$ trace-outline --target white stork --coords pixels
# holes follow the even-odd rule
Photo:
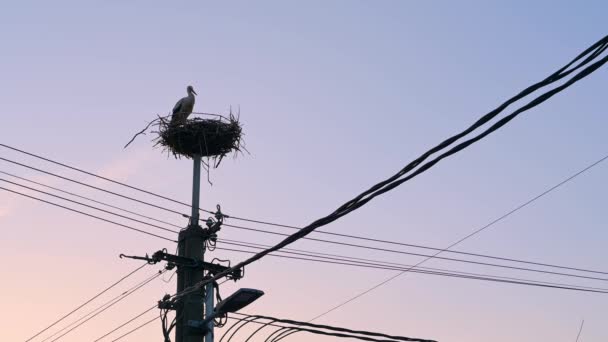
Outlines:
[[[179,100],[174,107],[172,111],[172,116],[171,123],[175,124],[184,123],[190,114],[192,113],[195,102],[195,95],[197,95],[192,86],[187,86],[187,96]]]

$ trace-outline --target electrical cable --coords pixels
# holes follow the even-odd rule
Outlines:
[[[156,228],[175,233],[179,233],[177,231],[161,227],[157,225],[149,223],[122,215],[111,211],[92,206],[60,196],[36,189],[1,178],[0,180],[5,182],[50,196],[81,205],[93,209],[150,226]],[[593,277],[569,274],[565,273],[545,271],[527,268],[502,265],[459,259],[440,257],[436,256],[435,259],[448,260],[448,261],[461,262],[487,266],[498,267],[519,270],[565,276],[582,278],[596,280],[608,281],[608,279],[604,278]],[[430,257],[430,255],[400,251],[391,250],[344,243],[340,243],[327,240],[317,239],[313,239],[316,241],[320,241],[328,243],[334,243],[342,245],[353,246],[361,248],[365,248],[383,251],[387,251],[409,255],[426,257]],[[245,246],[242,244],[225,241],[224,243],[241,246]]]
[[[26,178],[3,171],[0,171],[0,174],[2,174],[37,185],[53,190],[66,194],[95,203],[99,204],[115,209],[134,215],[154,221],[175,227],[180,229],[184,227],[182,227],[173,223],[161,220],[132,211],[110,204],[100,201],[68,191]]]
[[[341,336],[332,334],[328,334],[329,336],[348,337],[362,339],[362,336],[355,336],[358,335],[362,335],[367,337],[388,339],[394,341],[404,341],[427,342],[437,342],[433,340],[390,335],[382,333],[360,330],[356,330],[340,327],[316,324],[286,319],[281,319],[273,317],[258,315],[251,315],[239,313],[238,312],[233,314],[248,317],[252,317],[265,320],[269,320],[271,325],[278,326],[274,322],[285,324],[294,325],[294,329],[311,332],[301,327],[304,327],[334,331],[346,334],[351,334],[348,336]],[[384,340],[370,339],[372,341],[382,341]],[[264,325],[266,323],[256,322],[255,323]]]
[[[337,236],[382,243],[432,250],[439,251],[443,251],[449,253],[480,257],[513,262],[549,267],[565,269],[591,273],[608,275],[608,272],[584,269],[530,261],[525,260],[492,256],[483,254],[446,250],[439,248],[393,241],[372,238],[347,234],[336,233],[318,230],[314,230],[315,233]],[[101,202],[37,182],[5,172],[0,171],[2,173],[30,182],[59,191],[75,196],[89,200],[146,218],[164,223],[176,227],[180,228],[180,226],[164,221],[160,220]],[[345,245],[358,248],[370,249],[395,253],[401,253],[401,251],[367,246],[355,244],[351,244],[328,240],[306,237],[302,238],[304,239],[326,243]],[[231,218],[244,221],[299,230],[302,229],[294,226],[244,218],[233,216],[228,216]],[[224,226],[232,228],[282,236],[289,236],[289,234],[281,233],[259,229],[228,224],[224,224]],[[0,144],[0,145],[30,155],[34,154]],[[131,187],[133,187],[120,182],[116,182],[119,184]],[[214,213],[208,210],[200,209],[204,212]],[[81,171],[87,174],[93,175],[92,173],[85,171]],[[40,157],[41,159],[50,161],[48,158]],[[104,177],[98,176],[104,179],[109,180]],[[181,202],[177,201],[176,203],[184,204]],[[608,158],[608,155],[602,159]],[[165,196],[158,195],[162,198]],[[145,189],[141,191],[147,192]],[[64,165],[60,162],[59,165]],[[169,230],[173,232],[177,231]]]
[[[110,308],[116,304],[129,296],[149,283],[164,273],[166,270],[159,271],[155,274],[144,281],[140,283],[128,290],[124,292],[120,295],[115,297],[101,306],[87,314],[58,332],[42,341],[43,342],[48,340],[59,333],[65,331],[65,332],[54,339],[50,342],[55,342],[89,321]],[[77,325],[73,326],[74,323],[79,322]],[[65,330],[72,325],[70,329],[66,331]]]
[[[128,332],[113,340],[111,341],[114,342],[118,341],[125,337],[142,328],[159,319],[160,318],[156,317],[151,320],[144,323]]]
[[[521,268],[514,268],[510,266],[500,265],[496,265],[484,263],[480,263],[469,261],[464,260],[464,262],[474,263],[489,266],[493,266],[523,270],[537,272],[553,274],[558,275],[571,276],[599,280],[606,280],[601,278],[580,276],[562,273],[544,271],[531,269]],[[383,266],[383,269],[402,270],[404,268],[398,268],[392,267],[388,268]],[[562,288],[571,289],[571,286],[560,286],[563,284],[558,284],[558,288]],[[454,261],[463,261],[456,259],[448,259]],[[352,266],[361,266],[361,264],[357,265]],[[515,282],[518,284],[521,282]],[[553,285],[556,283],[550,283]],[[344,264],[347,265],[352,265],[350,264]],[[409,253],[404,252],[405,254]],[[484,280],[486,279],[481,279]],[[515,279],[518,280],[520,279]]]
[[[439,259],[469,263],[487,266],[499,267],[520,270],[567,276],[606,281],[608,279],[593,277],[582,276],[564,273],[544,271],[540,270],[525,268],[501,265],[465,260],[449,258],[437,257]],[[32,190],[36,191],[65,200],[92,208],[98,210],[125,218],[154,227],[163,229],[161,227],[135,219],[130,218],[116,213],[88,205],[59,196],[35,189],[0,178],[0,181],[4,181],[14,185],[20,186]],[[368,248],[385,251],[389,251],[403,254],[428,257],[430,256],[416,253],[411,253],[400,251],[382,249],[358,245],[344,244],[364,248]],[[239,241],[221,240],[225,243],[240,246],[244,246],[248,247],[249,245]],[[316,239],[318,241],[333,243],[338,243],[332,241]],[[177,231],[168,230],[175,233],[177,233]],[[310,253],[307,250],[302,252]],[[265,245],[263,247],[269,247],[271,246]]]
[[[84,203],[72,200],[43,191],[35,189],[0,178],[0,181],[4,181],[14,185],[22,187],[64,200],[107,213],[123,218],[124,218],[156,228],[175,233],[179,233],[177,231],[164,228],[159,226],[135,219],[106,210],[85,204]],[[583,278],[598,280],[608,280],[604,278],[590,277],[569,274],[556,272],[549,272],[532,269],[508,266],[458,259],[441,257],[436,257],[436,259],[469,263],[488,266],[499,267],[521,270],[536,272],[548,273],[552,274]],[[372,247],[362,245],[345,243],[328,240],[305,237],[304,239],[321,242],[348,246],[402,254],[418,256],[429,257],[428,255],[382,248]],[[244,243],[239,241],[223,239],[228,243]],[[550,265],[552,267],[572,269],[573,268],[554,265]],[[275,233],[280,235],[287,236],[287,234]],[[37,183],[38,185],[46,186],[45,184]],[[238,227],[242,229],[251,229],[244,227]],[[602,273],[597,271],[593,271],[593,273]],[[226,225],[232,227],[237,227],[232,225]],[[267,245],[262,245],[265,247],[271,247]],[[21,178],[18,175],[13,177]],[[300,251],[309,253],[309,251]],[[604,157],[608,159],[608,155]],[[576,268],[577,270],[581,270],[580,268]],[[55,189],[61,191],[61,189]],[[123,208],[115,207],[119,209]],[[519,262],[524,262],[520,260]]]
[[[142,204],[159,209],[176,214],[186,218],[190,218],[190,216],[181,212],[167,208],[151,203],[144,201],[131,197],[112,191],[95,186],[82,182],[47,171],[25,164],[2,157],[0,157],[0,160],[33,170],[65,180],[76,184],[97,190]]]
[[[0,143],[0,146],[20,153],[28,155],[47,162],[85,174],[100,179],[119,185],[144,193],[185,206],[190,207],[190,204],[173,199],[166,196],[160,195],[150,191],[146,190],[121,182],[114,180],[113,179],[89,172],[82,169],[59,162],[33,153],[29,152],[4,144]],[[213,212],[203,209],[199,209],[208,213],[213,214]]]
[[[608,159],[608,155],[607,155],[580,170],[564,180],[546,190],[534,197],[519,205],[510,211],[476,230],[446,247],[445,250],[449,249],[461,243],[471,237],[490,227],[496,223],[529,205],[556,189],[560,187],[604,161]],[[385,284],[405,273],[409,271],[406,270],[393,276],[347,300],[313,318],[313,320],[323,316],[347,304]],[[438,252],[414,265],[413,267],[417,267],[441,253],[442,253],[442,249]]]
[[[145,263],[122,277],[118,280],[107,287],[98,293],[63,316],[35,334],[26,340],[25,342],[28,342],[40,335],[77,311],[105,293],[116,286],[124,280],[136,273],[143,268],[149,264]]]
[[[408,268],[389,266],[375,266],[352,262],[341,262],[290,256],[270,254],[268,256],[281,258],[315,262],[338,265],[351,266],[366,268],[399,271],[409,270],[407,272],[451,277],[478,280],[523,285],[557,289],[571,290],[604,294],[608,294],[608,288],[601,288],[550,282],[492,275],[476,273],[464,272],[447,270],[435,268],[423,268],[419,267],[413,268]],[[252,254],[257,252],[250,251],[222,248],[222,250]]]
[[[103,339],[111,334],[116,331],[132,322],[138,318],[151,311],[157,308],[156,305],[137,315],[126,322],[122,324],[105,334],[93,341],[93,342],[97,342]]]
[[[244,322],[242,325],[235,329],[235,330],[232,334],[228,339],[227,342],[230,342],[237,332],[242,328],[248,324],[257,320],[261,318],[255,317],[247,317],[252,319],[244,319],[243,322]],[[224,334],[220,340],[220,342],[224,339],[222,338],[227,334]]]
[[[162,227],[155,224],[150,223],[136,219],[104,209],[86,204],[81,202],[57,195],[41,190],[33,188],[14,182],[1,178],[0,177],[0,181],[1,181],[33,191],[40,193],[72,203],[77,204],[82,206],[109,214],[143,224],[165,231],[175,233],[179,233],[179,231]]]
[[[291,329],[289,328],[284,327],[276,330],[267,337],[264,342],[272,342],[274,341],[273,336],[274,338],[275,334],[277,339],[279,337],[286,332],[291,331]]]
[[[459,262],[477,265],[494,267],[522,271],[532,272],[555,275],[602,281],[608,281],[608,278],[603,278],[586,276],[567,273],[548,271],[541,270],[529,268],[512,266],[489,263],[460,259],[440,257],[433,257],[439,260],[444,260],[454,262]],[[249,247],[261,249],[265,249],[266,248],[253,247],[249,244],[240,242],[230,242],[222,239],[218,239],[218,241],[223,241],[223,243],[233,245],[244,247]],[[402,254],[417,256],[427,257],[431,257],[431,255],[427,255],[415,253],[402,252]],[[292,252],[292,254],[298,254],[302,255],[302,253],[296,252]],[[336,258],[330,257],[325,257],[330,259],[334,259]]]
[[[2,187],[0,187],[0,190],[4,190],[16,194],[45,203],[64,209],[97,219],[109,223],[128,229],[136,231],[141,233],[159,238],[168,241],[177,243],[178,241],[168,238],[136,228],[129,226],[113,221],[78,210],[71,208],[36,197],[32,196],[16,191]]]
[[[592,73],[608,61],[608,55],[582,70],[563,84],[544,93],[508,115],[499,120],[484,131],[476,136],[460,143],[426,163],[422,164],[431,155],[449,147],[453,143],[492,119],[511,103],[516,101],[530,94],[535,90],[552,83],[562,78],[587,64],[608,46],[608,36],[605,36],[565,66],[542,81],[529,87],[494,110],[485,115],[467,129],[447,139],[408,164],[396,174],[370,188],[344,204],[330,214],[313,222],[301,230],[288,237],[273,247],[260,252],[230,268],[179,293],[174,294],[173,298],[178,298],[209,283],[227,275],[262,258],[270,253],[278,250],[306,236],[316,229],[328,224],[361,207],[373,199],[399,186],[431,168],[442,160],[454,154],[459,152],[497,130],[525,111],[537,106]],[[472,233],[445,249],[446,250],[479,233],[487,228],[483,228]],[[565,70],[590,52],[593,52],[585,60],[571,70]],[[413,171],[409,175],[405,176],[409,171]],[[434,255],[441,254],[441,250]]]

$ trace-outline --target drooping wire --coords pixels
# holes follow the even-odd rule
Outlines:
[[[63,163],[29,152],[4,144],[0,143],[0,146],[20,153],[25,154],[38,159],[66,168],[100,179],[119,185],[144,193],[185,206],[190,207],[190,204],[173,199],[166,196],[160,195],[150,191],[146,190],[121,182],[94,173]],[[208,213],[214,213],[209,211],[205,211]]]
[[[149,264],[145,263],[144,264],[136,268],[132,271],[122,277],[121,278],[90,298],[83,303],[79,305],[75,308],[52,323],[50,325],[39,331],[34,335],[27,339],[25,342],[28,342],[35,338],[46,331],[59,323],[71,315],[79,310],[99,297],[119,284],[123,281],[139,271],[143,268]]]
[[[107,193],[116,196],[136,202],[142,204],[176,214],[186,218],[190,218],[190,216],[181,212],[161,206],[148,202],[144,201],[109,190],[99,187],[75,180],[68,177],[61,176],[61,175],[25,164],[2,157],[0,157],[0,160],[10,163],[42,173],[64,180],[83,186]]]
[[[173,233],[179,233],[179,231],[162,227],[155,224],[150,223],[133,218],[104,209],[90,205],[61,196],[37,189],[1,178],[0,177],[0,181],[33,191],[40,193],[72,203],[76,204],[105,213],[109,214],[125,219],[159,229],[165,231]]]
[[[134,215],[143,218],[178,228],[184,228],[180,226],[173,223],[162,220],[145,215],[123,208],[107,203],[85,196],[77,194],[73,192],[67,191],[60,188],[51,186],[40,182],[10,173],[4,171],[0,171],[0,173],[17,179],[49,189],[53,190],[72,196],[105,206],[114,209]]]
[[[64,209],[97,219],[103,221],[131,230],[141,233],[159,238],[168,241],[177,243],[178,241],[159,235],[152,233],[133,227],[113,221],[94,215],[65,206],[52,202],[39,198],[6,188],[0,186],[0,190],[7,191],[25,197],[58,207]]]
[[[151,307],[145,311],[137,315],[108,332],[95,340],[92,342],[97,342],[103,339],[118,330],[132,322],[149,312],[156,308],[156,305]]]
[[[435,342],[437,341],[427,339],[415,338],[400,336],[390,335],[382,333],[362,330],[356,330],[340,327],[316,324],[292,320],[259,315],[251,315],[239,313],[234,313],[237,315],[252,318],[254,318],[271,321],[267,323],[258,322],[251,320],[248,322],[253,322],[264,326],[269,325],[281,327],[285,327],[274,323],[287,324],[293,326],[292,328],[297,330],[337,337],[345,337],[354,338],[371,341],[397,341],[420,342]],[[336,332],[338,333],[328,333],[320,330],[322,329]],[[377,339],[382,337],[382,340]]]
[[[42,342],[46,341],[52,338],[61,333],[63,333],[51,341],[52,342],[57,341],[76,329],[81,326],[88,322],[92,319],[104,312],[146,285],[164,273],[167,270],[162,270],[126,291],[100,306],[86,315],[75,321],[61,330],[43,340]],[[65,330],[69,328],[69,330]]]

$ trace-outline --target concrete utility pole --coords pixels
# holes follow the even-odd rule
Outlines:
[[[178,241],[178,256],[194,259],[202,263],[204,259],[205,243],[207,236],[199,224],[200,175],[201,163],[201,156],[196,154],[193,158],[193,177],[192,200],[192,209],[190,222],[187,228],[180,231]],[[203,320],[204,297],[201,291],[195,291],[192,293],[185,295],[181,303],[176,309],[176,313],[177,321],[175,338],[177,342],[202,342],[202,335],[193,333],[186,325],[190,320]],[[204,276],[204,269],[199,267],[178,267],[177,289],[178,293],[194,285],[203,280]],[[213,285],[211,283],[207,289],[207,300],[211,299],[211,305],[206,308],[209,315],[209,310],[213,311]],[[207,342],[213,342],[213,333],[211,329],[211,333],[207,335]]]

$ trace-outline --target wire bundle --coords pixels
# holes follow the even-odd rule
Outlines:
[[[175,294],[175,298],[179,298],[183,294],[199,288],[209,282],[217,280],[238,269],[254,262],[273,252],[277,251],[306,236],[318,228],[328,224],[361,207],[374,198],[391,190],[408,181],[431,168],[442,160],[466,148],[500,128],[522,113],[542,103],[598,69],[608,61],[608,55],[594,62],[608,47],[608,36],[605,36],[580,54],[570,62],[543,80],[530,86],[479,119],[468,128],[444,141],[426,152],[408,164],[394,175],[370,188],[344,204],[330,214],[313,222],[274,246],[258,253],[236,265],[231,269],[218,274],[211,280],[203,281],[191,289],[187,289],[180,293]],[[515,111],[499,120],[481,133],[458,144],[429,161],[424,163],[428,158],[444,150],[457,141],[489,122],[505,110],[508,106],[542,88],[553,84],[584,67],[584,68],[564,83],[540,95]],[[485,229],[483,228],[458,241],[444,249],[448,249],[454,246]],[[440,254],[442,250],[434,255]]]
[[[276,328],[271,334],[269,334],[265,341],[279,341],[288,336],[286,332],[305,332],[313,334],[344,338],[357,339],[367,341],[378,341],[395,342],[399,341],[414,342],[437,342],[433,340],[424,339],[390,335],[382,333],[360,330],[356,330],[340,327],[316,324],[292,320],[259,315],[252,315],[237,313],[236,314],[245,318],[240,319],[226,331],[218,342],[223,342],[224,338],[231,332],[233,328],[236,328],[225,342],[230,342],[237,334],[237,332],[248,324],[254,323],[262,326],[252,332],[245,341],[249,341],[263,329],[268,326]]]

